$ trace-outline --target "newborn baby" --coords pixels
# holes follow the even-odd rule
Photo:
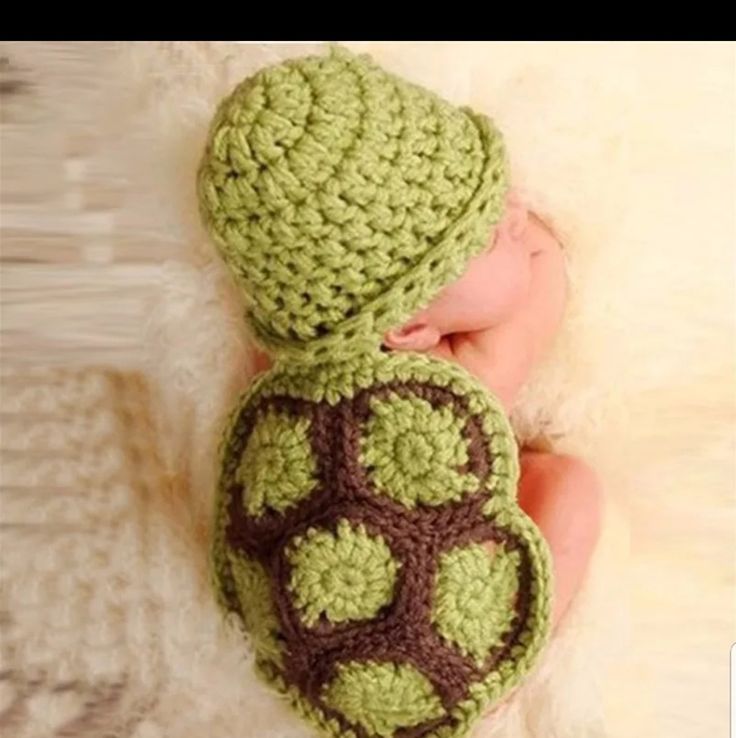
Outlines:
[[[479,718],[508,696],[534,666],[550,630],[579,587],[597,535],[599,495],[596,478],[581,461],[547,452],[518,449],[507,416],[517,393],[552,338],[564,310],[565,280],[561,249],[548,229],[509,191],[507,158],[502,136],[488,117],[451,104],[382,70],[370,60],[338,49],[325,56],[293,60],[261,71],[241,83],[218,107],[197,178],[202,218],[245,298],[248,322],[260,347],[259,374],[234,410],[224,434],[212,540],[213,580],[221,606],[239,623],[253,645],[257,670],[320,732],[333,738],[464,738]]]
[[[551,231],[512,193],[507,197],[506,212],[486,250],[472,259],[463,275],[447,287],[427,306],[401,327],[386,332],[383,345],[391,350],[425,352],[460,364],[499,398],[508,412],[512,409],[517,394],[553,339],[563,316],[566,294],[566,276],[563,252]],[[599,533],[601,497],[600,485],[593,470],[578,458],[542,450],[521,449],[519,503],[539,527],[549,545],[553,557],[555,587],[551,622],[557,623],[580,586]],[[272,366],[268,354],[256,350],[255,369],[260,372]]]

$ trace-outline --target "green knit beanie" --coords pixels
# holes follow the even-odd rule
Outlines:
[[[367,58],[334,48],[328,56],[295,59],[263,70],[242,82],[220,105],[213,121],[198,178],[200,206],[204,222],[247,299],[249,319],[260,342],[273,351],[301,355],[311,361],[360,348],[375,348],[386,330],[401,324],[434,297],[442,287],[461,275],[468,260],[491,241],[492,229],[502,215],[507,184],[507,167],[502,137],[489,119],[468,109],[458,109],[428,91],[391,75]]]

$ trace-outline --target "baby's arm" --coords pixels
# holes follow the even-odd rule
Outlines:
[[[444,337],[433,353],[458,362],[479,379],[500,399],[506,409],[510,409],[519,390],[526,381],[533,367],[540,359],[549,346],[561,322],[566,298],[567,284],[563,251],[548,229],[531,212],[529,226],[532,232],[526,241],[530,252],[530,277],[528,294],[519,307],[504,321],[481,331],[452,334]]]

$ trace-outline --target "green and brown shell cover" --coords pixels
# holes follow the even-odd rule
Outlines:
[[[503,697],[530,668],[544,642],[549,622],[550,572],[547,549],[537,529],[516,504],[517,450],[502,408],[464,370],[422,355],[383,355],[359,366],[337,365],[292,369],[277,367],[258,379],[233,415],[222,447],[222,474],[218,491],[213,556],[216,586],[225,608],[235,614],[252,640],[260,673],[288,697],[297,709],[326,735],[359,738],[457,738],[465,735],[476,718]]]

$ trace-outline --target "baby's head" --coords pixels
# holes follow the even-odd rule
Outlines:
[[[525,208],[508,191],[506,157],[502,137],[488,117],[454,107],[431,93],[392,76],[366,58],[335,49],[329,56],[297,59],[261,71],[238,86],[218,107],[199,174],[199,193],[203,219],[247,300],[249,320],[258,339],[269,351],[320,362],[382,345],[423,351],[441,333],[482,328],[494,322],[518,296],[519,286],[498,278],[518,254],[512,245],[524,228]]]
[[[518,196],[511,192],[506,199],[506,206],[503,217],[490,234],[486,247],[468,261],[462,275],[442,289],[429,305],[415,314],[400,327],[391,329],[384,334],[383,342],[386,347],[397,350],[428,351],[436,347],[443,336],[455,333],[463,333],[482,330],[498,324],[508,317],[525,297],[528,285],[529,249],[526,243],[528,212]]]

